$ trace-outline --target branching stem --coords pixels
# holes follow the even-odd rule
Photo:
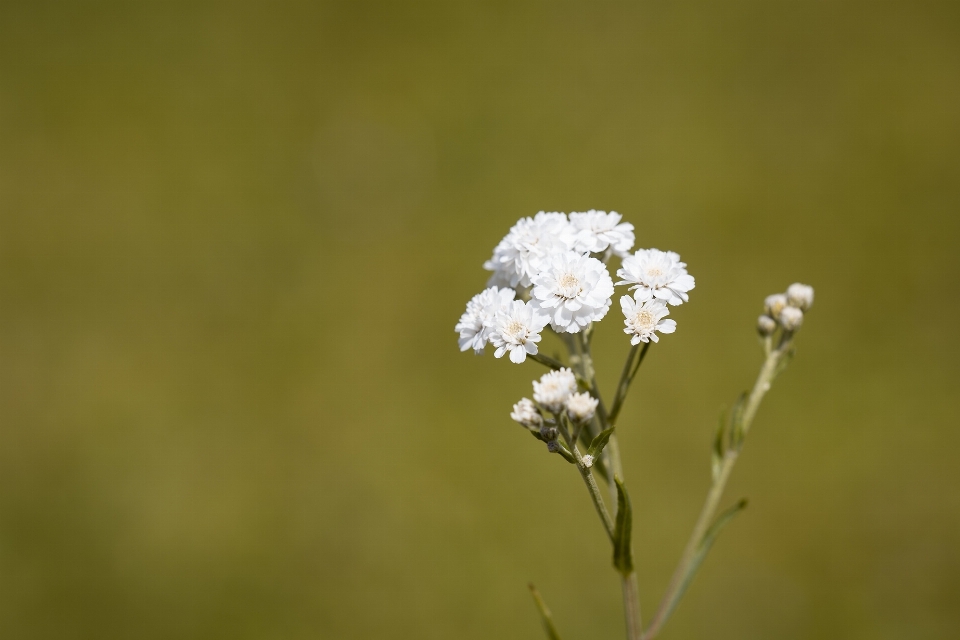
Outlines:
[[[729,425],[734,438],[724,452],[721,464],[713,482],[689,540],[651,624],[643,635],[643,640],[651,640],[659,633],[679,602],[699,565],[696,560],[707,533],[712,523],[726,484],[742,448],[743,440],[749,430],[761,402],[779,371],[784,358],[789,356],[792,340],[790,335],[785,335],[776,349],[769,352],[746,403],[739,422]]]

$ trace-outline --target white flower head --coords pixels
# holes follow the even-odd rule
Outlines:
[[[584,252],[601,253],[610,248],[613,253],[621,257],[625,256],[633,246],[635,240],[634,227],[631,223],[620,223],[622,216],[616,212],[607,212],[591,210],[584,213],[569,213],[570,222],[577,234],[575,247],[577,251]]]
[[[789,286],[786,293],[787,299],[790,306],[796,307],[804,311],[808,310],[812,306],[814,298],[814,290],[811,286],[799,283],[794,283]]]
[[[785,331],[796,331],[802,325],[803,319],[803,312],[798,308],[790,306],[786,306],[780,311],[779,320]]]
[[[562,368],[545,374],[539,380],[533,382],[534,400],[550,412],[558,414],[564,409],[567,399],[578,390],[575,376],[569,368]]]
[[[516,293],[513,289],[491,287],[476,295],[467,303],[466,310],[455,327],[455,331],[459,332],[459,345],[462,352],[472,347],[477,354],[482,353],[494,329],[495,320],[497,313],[505,308],[515,297]]]
[[[533,279],[532,300],[546,313],[551,313],[551,327],[558,332],[577,333],[590,323],[602,319],[609,309],[614,290],[612,280],[604,264],[598,259],[571,250],[554,256],[542,264],[543,270]]]
[[[495,248],[492,257],[484,263],[484,268],[493,272],[489,283],[513,287],[521,286],[526,287],[531,285],[532,278],[540,271],[540,262],[552,254],[569,250],[574,247],[576,233],[564,213],[539,212],[534,218],[526,217],[519,220]]]
[[[538,429],[544,424],[542,416],[534,402],[527,398],[522,398],[519,402],[514,405],[510,417],[515,421],[525,427]]]
[[[494,329],[489,338],[492,345],[496,347],[495,357],[500,358],[509,350],[511,361],[518,364],[525,361],[527,354],[538,354],[537,344],[541,339],[540,333],[548,322],[549,318],[541,314],[534,305],[518,300],[513,300],[497,313],[494,325]]]
[[[580,424],[587,422],[593,418],[599,402],[596,398],[591,397],[589,393],[584,392],[580,393],[574,393],[570,395],[566,402],[566,408],[569,416],[575,423]]]
[[[632,336],[631,344],[636,346],[640,342],[659,341],[656,331],[664,334],[673,333],[676,329],[676,321],[664,318],[670,313],[667,306],[662,300],[647,300],[641,303],[630,296],[622,296],[620,300],[622,310],[624,314],[626,327],[623,331]]]
[[[788,305],[788,300],[786,295],[781,293],[766,296],[764,304],[766,314],[773,318],[778,318],[782,309]]]
[[[654,299],[662,300],[672,305],[678,305],[689,300],[688,292],[695,287],[695,279],[687,273],[686,264],[680,261],[679,255],[673,252],[666,252],[655,249],[642,249],[623,259],[622,267],[616,273],[621,280],[617,284],[628,284],[630,290],[635,290],[634,297],[639,302]]]
[[[595,460],[592,455],[587,454],[583,456],[581,460],[585,468],[591,468],[594,464]]]

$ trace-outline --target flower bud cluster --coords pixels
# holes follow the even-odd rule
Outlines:
[[[784,332],[791,333],[800,329],[804,319],[804,312],[811,308],[814,298],[814,290],[811,286],[799,283],[794,283],[788,287],[786,293],[771,294],[764,301],[765,313],[758,318],[757,327],[758,332],[762,337],[767,338],[773,335],[778,327],[782,328]]]

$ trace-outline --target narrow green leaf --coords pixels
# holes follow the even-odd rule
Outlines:
[[[536,587],[531,582],[528,586],[539,610],[546,635],[551,640],[560,640],[560,637],[552,620],[551,612],[546,605]]]
[[[731,521],[733,517],[747,507],[747,499],[741,499],[738,503],[722,513],[704,535],[694,556],[678,588],[667,605],[663,617],[664,621],[669,618],[690,585],[699,568],[723,527]]]
[[[725,410],[721,410],[717,428],[713,445],[711,460],[712,477],[715,482],[719,475],[722,463],[724,452],[724,437],[726,429]]]
[[[748,393],[744,390],[740,395],[731,412],[730,433],[730,448],[739,450],[743,440],[743,414]]]
[[[594,438],[589,447],[587,453],[596,459],[599,457],[614,431],[616,427],[610,427],[599,434]]]
[[[630,501],[621,479],[615,476],[614,480],[618,491],[618,506],[615,525],[613,542],[614,548],[613,563],[616,569],[626,576],[633,572],[632,543],[632,510]]]

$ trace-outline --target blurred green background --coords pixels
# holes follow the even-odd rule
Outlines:
[[[633,493],[643,609],[649,619],[697,514],[709,481],[709,444],[719,410],[752,382],[761,359],[753,328],[763,297],[799,280],[815,285],[818,299],[799,338],[798,356],[763,406],[726,498],[750,497],[750,508],[724,533],[662,638],[952,638],[960,625],[960,414],[954,394],[960,377],[960,218],[960,4],[953,2],[444,3],[32,2],[0,3],[0,629],[4,638],[437,638],[540,638],[542,631],[525,583],[539,585],[566,639],[623,637],[620,597],[606,542],[577,475],[509,421],[508,411],[542,369],[458,353],[453,327],[466,302],[487,280],[480,266],[515,219],[542,210],[616,209],[637,226],[638,246],[678,250],[698,282],[689,304],[674,311],[680,329],[651,351],[621,422],[627,479]],[[627,347],[617,306],[597,332],[600,383],[612,387]]]

